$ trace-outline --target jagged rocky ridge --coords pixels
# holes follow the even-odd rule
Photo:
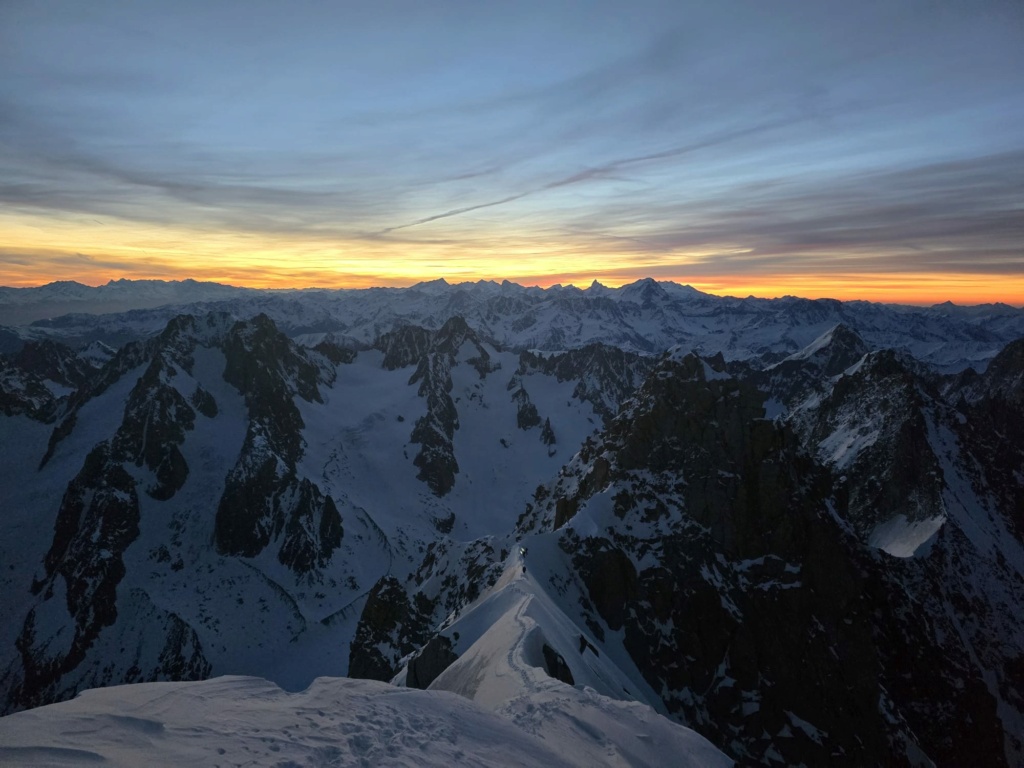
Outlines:
[[[362,346],[337,336],[299,347],[266,316],[243,322],[216,314],[176,318],[157,337],[124,346],[99,369],[90,363],[47,407],[4,410],[3,435],[29,435],[34,491],[0,478],[17,507],[53,523],[26,576],[4,574],[3,623],[13,627],[0,678],[7,711],[67,697],[86,687],[136,680],[189,679],[238,670],[303,683],[285,649],[323,671],[397,680],[419,687],[446,684],[445,670],[469,652],[462,618],[499,584],[520,547],[560,553],[541,569],[545,591],[579,632],[580,649],[550,633],[537,648],[538,662],[553,678],[582,680],[578,659],[592,655],[633,665],[661,706],[743,763],[1017,764],[1022,757],[1022,477],[1022,341],[1006,346],[981,373],[940,374],[904,353],[873,349],[851,327],[837,326],[770,365],[677,352],[658,358],[599,344],[560,352],[508,351],[457,317],[432,329],[406,325]],[[663,300],[653,288],[636,300],[651,312]],[[25,381],[25,367],[6,362]]]
[[[877,519],[864,520],[864,513],[894,517],[908,488],[922,481],[913,471],[886,480],[890,487],[903,483],[887,509],[858,503],[848,489],[856,482],[868,483],[866,465],[842,468],[852,476],[842,485],[803,446],[791,426],[762,418],[764,394],[694,355],[666,358],[600,440],[586,444],[537,510],[520,523],[524,530],[553,527],[586,589],[583,617],[598,639],[621,631],[625,648],[670,709],[744,763],[915,764],[924,755],[940,764],[955,765],[979,759],[998,765],[1019,749],[1017,715],[999,719],[1008,699],[1020,701],[1016,685],[979,658],[1016,658],[1021,635],[1017,617],[1007,619],[997,642],[965,627],[987,622],[1002,600],[1020,603],[1020,572],[1007,569],[997,553],[974,550],[954,521],[940,529],[928,558],[895,558],[869,545]],[[907,435],[883,429],[878,440],[900,450]],[[869,387],[860,407],[877,414]],[[872,360],[863,360],[857,372],[871,378]],[[898,417],[902,424],[908,403],[900,402]],[[969,589],[981,577],[988,590]],[[581,514],[589,518],[578,530],[574,522]],[[960,603],[966,590],[975,604]]]
[[[14,354],[7,357],[0,357],[0,411],[8,416],[23,414],[37,420],[49,423],[55,419],[62,404],[73,393],[82,387],[96,374],[97,368],[93,360],[79,355],[68,346],[54,341],[28,341]]]
[[[247,436],[234,471],[226,478],[216,518],[217,548],[254,556],[272,540],[281,540],[279,559],[302,574],[323,563],[340,543],[343,528],[336,507],[308,480],[295,478],[294,465],[302,450],[301,425],[292,396],[317,397],[316,382],[321,370],[308,358],[317,356],[297,349],[263,316],[247,323],[232,323],[224,316],[211,315],[198,322],[193,316],[178,316],[154,341],[115,357],[92,383],[82,379],[78,397],[70,400],[66,419],[55,429],[46,457],[72,432],[78,411],[92,398],[98,397],[136,361],[141,374],[126,397],[123,416],[115,433],[91,449],[80,471],[68,484],[57,513],[52,543],[44,559],[44,575],[31,584],[38,603],[29,611],[16,644],[21,657],[6,672],[8,707],[23,707],[64,698],[81,688],[113,683],[160,679],[201,679],[212,671],[195,631],[172,611],[157,610],[144,590],[128,590],[135,598],[118,598],[119,586],[126,573],[125,552],[140,535],[140,492],[157,501],[170,501],[184,486],[191,470],[180,448],[199,418],[215,420],[219,412],[215,398],[192,375],[197,348],[221,348],[227,361],[223,377],[246,397],[250,410]],[[140,648],[134,657],[103,660],[101,635],[116,624],[124,607],[118,630]],[[252,466],[263,472],[264,487],[243,474]],[[153,643],[154,633],[164,640]]]
[[[318,382],[331,380],[334,371],[326,362],[295,348],[266,316],[260,316],[249,324],[234,324],[225,341],[224,379],[244,395],[249,420],[242,452],[228,476],[216,511],[215,536],[217,551],[223,554],[255,557],[272,542],[281,541],[278,557],[281,563],[302,574],[325,565],[340,544],[344,533],[341,517],[331,495],[325,495],[314,482],[297,476],[296,465],[301,456],[303,420],[293,398],[321,402]]]

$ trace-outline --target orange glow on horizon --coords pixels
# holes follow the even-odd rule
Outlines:
[[[604,252],[592,243],[577,244],[510,235],[452,241],[420,242],[354,237],[348,240],[305,233],[298,235],[206,231],[172,226],[134,224],[114,219],[52,218],[0,212],[0,286],[31,287],[68,279],[88,285],[100,285],[119,278],[208,281],[253,288],[363,288],[379,286],[402,287],[442,277],[452,283],[492,279],[544,287],[573,284],[585,289],[594,280],[613,288],[647,276],[688,285],[714,295],[777,297],[785,295],[926,305],[950,300],[958,304],[1001,302],[1017,306],[1024,304],[1024,275],[915,272],[830,272],[823,274],[773,273],[767,267],[741,274],[717,273],[714,253],[666,254]]]
[[[1010,275],[980,275],[952,273],[831,274],[827,276],[779,274],[745,275],[705,275],[690,277],[682,273],[671,276],[660,276],[655,279],[688,285],[704,293],[721,296],[771,298],[794,296],[810,299],[834,299],[842,301],[864,301],[925,306],[949,301],[962,305],[1002,303],[1018,307],[1024,306],[1024,276]],[[607,287],[618,287],[635,281],[642,276],[600,278],[588,274],[585,280],[539,278],[525,284],[545,286],[573,284],[585,289],[594,279]]]
[[[1003,303],[1018,307],[1024,306],[1024,277],[1012,275],[985,276],[937,273],[929,274],[908,273],[872,275],[831,275],[825,278],[806,275],[703,275],[698,278],[685,275],[657,276],[657,280],[689,285],[704,293],[721,296],[771,298],[794,296],[810,299],[830,299],[916,305],[930,305],[949,301],[961,305]],[[557,285],[586,288],[595,280],[606,287],[617,288],[645,277],[641,274],[628,276],[584,274],[576,277],[560,273],[556,276],[506,276],[487,273],[463,275],[456,279],[442,271],[416,275],[370,275],[326,273],[316,269],[267,271],[261,275],[252,271],[210,267],[199,270],[183,271],[168,269],[140,270],[136,268],[122,270],[108,269],[100,275],[94,273],[33,275],[21,279],[0,271],[0,285],[12,287],[36,287],[63,279],[97,287],[117,279],[194,280],[241,287],[280,290],[315,289],[362,289],[378,287],[407,287],[422,281],[444,278],[450,283],[509,280],[520,285],[547,288]]]

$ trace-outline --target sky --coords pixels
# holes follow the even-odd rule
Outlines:
[[[624,284],[649,275],[720,294],[852,298],[886,301],[1024,304],[1024,3],[1014,0],[839,2],[631,0],[289,2],[4,0],[0,4],[0,285],[29,286],[66,278],[93,285],[121,278],[196,279],[265,287],[407,285],[422,280],[508,279],[525,284]]]

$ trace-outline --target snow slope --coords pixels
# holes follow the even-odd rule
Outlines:
[[[26,766],[87,766],[99,763],[112,766],[271,766],[278,768],[305,766],[527,766],[661,766],[670,758],[674,765],[694,768],[727,766],[733,763],[697,734],[658,716],[642,705],[619,705],[590,692],[570,689],[533,695],[517,701],[518,718],[500,717],[452,693],[397,688],[384,683],[320,677],[302,692],[288,693],[261,678],[223,677],[196,683],[152,683],[91,690],[70,701],[0,718],[0,764]],[[618,738],[634,742],[622,751],[609,749],[607,744]],[[530,718],[530,714],[557,713],[554,718]]]
[[[521,692],[534,693],[561,686],[547,671],[542,646],[547,645],[562,657],[577,687],[584,687],[606,697],[625,701],[636,700],[661,712],[665,712],[663,704],[624,654],[615,659],[591,633],[582,634],[578,622],[571,619],[564,609],[575,600],[565,600],[550,591],[557,578],[569,572],[554,534],[538,534],[520,540],[528,553],[525,558],[517,551],[505,562],[505,570],[495,585],[473,605],[462,611],[457,620],[444,628],[443,635],[456,638],[452,645],[460,657],[428,687],[432,690],[448,690],[468,697],[487,708],[499,711]],[[581,637],[586,639],[587,644],[581,652]]]

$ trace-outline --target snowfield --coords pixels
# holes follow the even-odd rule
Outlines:
[[[645,706],[614,701],[589,689],[577,690],[560,684],[510,700],[506,718],[492,713],[458,695],[443,691],[420,691],[372,681],[319,677],[303,692],[289,693],[261,678],[228,676],[195,683],[150,683],[90,690],[69,701],[0,718],[0,764],[7,766],[192,766],[262,766],[284,768],[343,766],[548,766],[679,766],[686,768],[729,766],[733,763],[699,735],[662,717]]]

